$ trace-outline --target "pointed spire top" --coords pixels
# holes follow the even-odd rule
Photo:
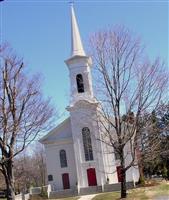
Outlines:
[[[84,53],[83,45],[81,39],[79,30],[75,14],[73,4],[73,2],[71,2],[70,6],[71,4],[71,55],[72,57],[77,55],[81,56],[85,56],[85,51]]]

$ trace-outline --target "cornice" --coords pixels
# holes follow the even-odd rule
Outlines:
[[[89,65],[87,66],[92,66],[92,61],[91,57],[87,56],[83,56],[75,55],[77,56],[72,56],[72,57],[66,60],[65,61],[66,65],[67,63],[68,68],[73,68],[78,66],[79,68],[79,63],[82,67],[83,65],[83,67]]]
[[[72,143],[73,145],[73,139],[71,138],[67,138],[63,139],[51,140],[52,141],[48,140],[44,141],[43,145],[44,144],[48,146],[46,147],[54,146],[52,145],[56,146],[56,145],[71,144]]]
[[[97,106],[98,108],[99,102],[94,100],[95,101],[85,100],[80,100],[71,105],[66,108],[66,110],[71,111],[81,108],[86,108],[90,107],[92,109],[93,108],[94,110]]]

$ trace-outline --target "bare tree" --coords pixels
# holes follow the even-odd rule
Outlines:
[[[31,146],[18,157],[14,160],[14,169],[15,183],[15,187],[18,192],[21,191],[28,191],[31,186],[36,186],[34,187],[43,186],[46,184],[46,165],[45,160],[44,149],[42,145],[40,144],[32,144]],[[31,153],[29,153],[30,149],[31,147]]]
[[[40,88],[40,82],[38,76],[29,77],[25,71],[25,67],[22,61],[12,54],[13,53],[8,54],[6,50],[2,50],[0,56],[1,63],[0,70],[0,170],[4,176],[7,188],[7,200],[15,199],[14,179],[13,168],[13,163],[14,157],[20,153],[37,137],[39,133],[45,131],[50,124],[50,120],[53,114],[53,109],[50,105],[50,100],[44,100]]]
[[[140,40],[136,39],[125,27],[116,27],[113,29],[99,32],[94,34],[90,39],[91,51],[96,71],[96,87],[98,98],[102,102],[99,120],[99,123],[102,130],[102,136],[101,141],[112,147],[113,151],[112,152],[119,155],[121,168],[121,198],[126,198],[127,194],[126,190],[126,171],[137,162],[136,156],[139,144],[138,143],[138,135],[140,127],[140,119],[145,112],[150,112],[156,108],[165,93],[166,85],[168,81],[167,73],[163,63],[158,59],[151,63],[145,56]],[[125,161],[128,153],[130,154],[131,158],[129,162]],[[128,151],[126,155],[126,151]]]
[[[42,144],[38,143],[35,148],[34,153],[33,159],[36,166],[37,166],[38,172],[37,177],[39,177],[38,180],[39,181],[38,185],[42,186],[46,184],[46,176],[47,178],[46,169],[46,164],[45,155],[44,146],[43,148]]]

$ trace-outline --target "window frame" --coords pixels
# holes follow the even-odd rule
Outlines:
[[[85,161],[93,161],[94,159],[93,153],[92,142],[91,138],[90,129],[88,127],[84,127],[83,129],[82,127],[82,135],[83,145],[84,153]]]
[[[84,84],[83,75],[82,74],[78,74],[76,75],[76,79],[77,89],[78,93],[84,93],[85,92],[84,88]]]
[[[61,168],[69,167],[68,166],[67,161],[66,150],[62,149],[61,149],[59,153],[60,159],[60,164]]]
[[[49,174],[48,177],[48,181],[53,181],[53,175]]]

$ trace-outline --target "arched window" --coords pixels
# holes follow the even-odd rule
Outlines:
[[[76,77],[77,87],[78,93],[83,93],[84,91],[84,87],[83,78],[82,74],[78,74]]]
[[[88,161],[93,160],[93,153],[91,140],[90,131],[88,127],[84,127],[82,130],[82,134],[84,149],[85,156],[85,160]]]
[[[66,167],[67,167],[67,163],[66,152],[65,150],[60,150],[60,160],[61,168]]]

